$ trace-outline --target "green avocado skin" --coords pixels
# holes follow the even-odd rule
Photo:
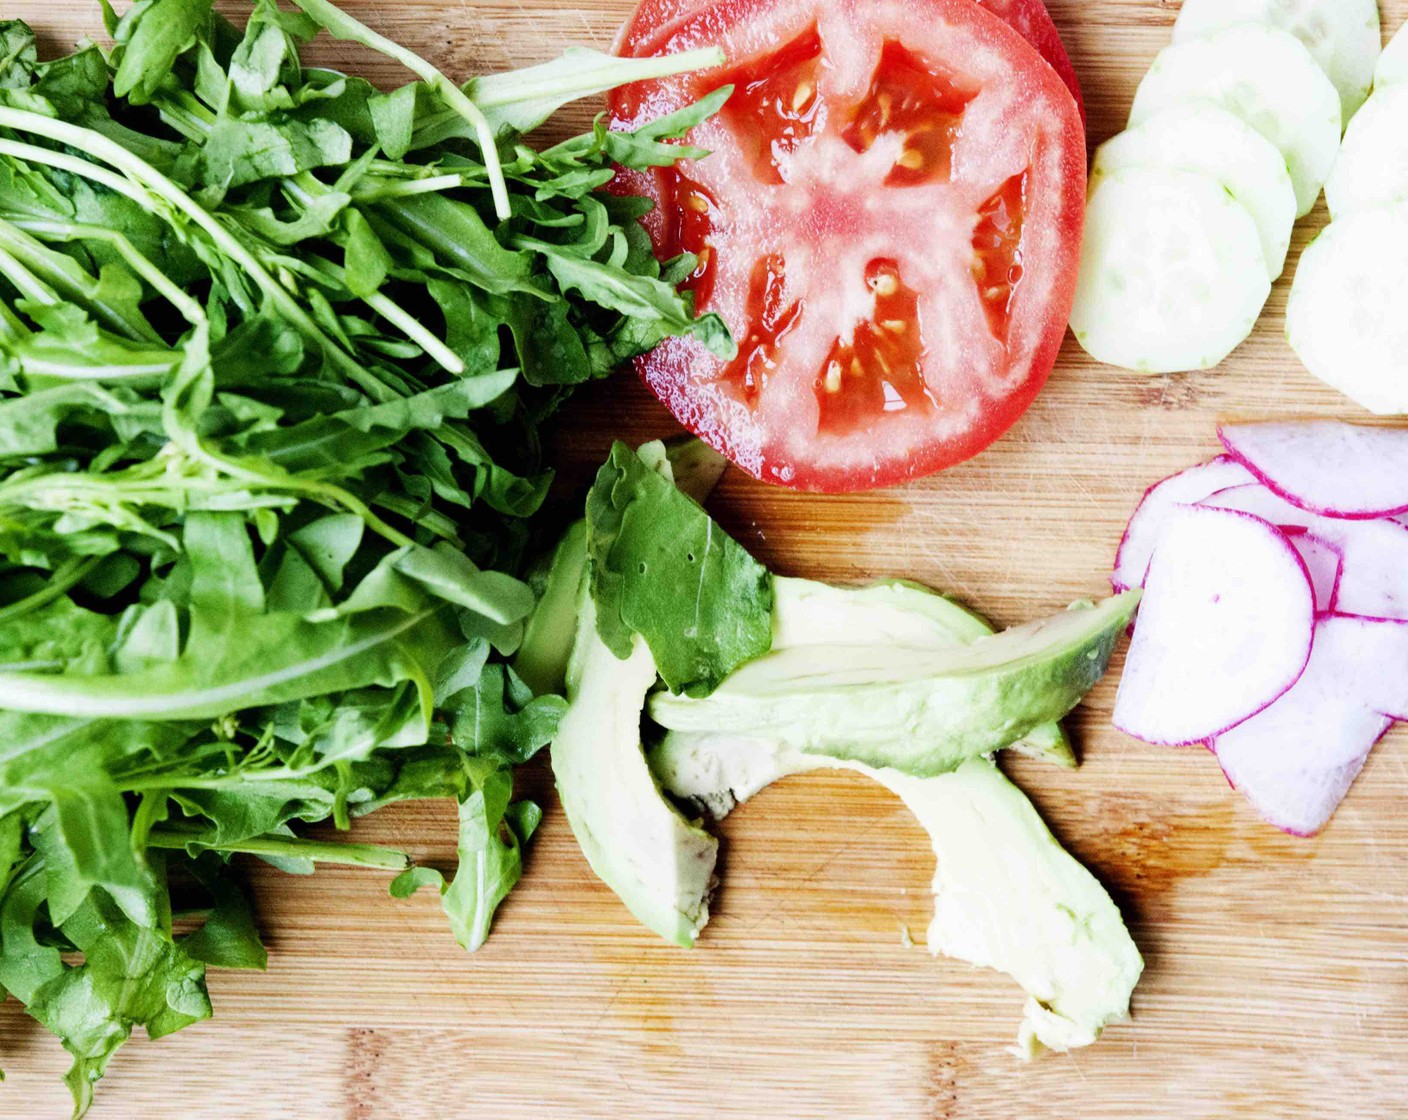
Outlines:
[[[1139,600],[1137,591],[1078,608],[1039,624],[1014,629],[956,650],[926,651],[909,648],[801,648],[780,650],[740,669],[708,698],[697,700],[660,693],[651,698],[649,713],[666,730],[732,733],[775,739],[801,751],[926,777],[953,771],[968,760],[1009,746],[1072,710],[1104,675],[1115,647]]]
[[[993,626],[980,615],[925,586],[906,580],[885,580],[862,586],[846,587],[787,577],[775,577],[773,650],[794,646],[891,645],[928,649],[970,644],[994,634]],[[1077,768],[1078,762],[1073,745],[1058,721],[1040,725],[1010,747],[1014,750],[1068,768]]]

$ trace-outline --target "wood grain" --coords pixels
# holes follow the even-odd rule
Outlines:
[[[1192,1120],[1408,1117],[1408,814],[1408,743],[1398,734],[1380,746],[1340,814],[1321,839],[1293,841],[1258,823],[1203,752],[1144,748],[1111,730],[1109,680],[1074,719],[1087,764],[1074,775],[1018,760],[1010,768],[1065,841],[1117,894],[1149,963],[1131,1022],[1082,1053],[1020,1065],[1003,1051],[1019,1022],[1021,995],[1006,979],[905,948],[901,931],[925,926],[930,859],[924,837],[894,800],[860,780],[838,775],[796,779],[764,794],[726,823],[726,885],[699,949],[685,954],[652,939],[590,874],[554,806],[532,848],[529,868],[487,947],[473,958],[458,951],[429,895],[395,903],[377,876],[330,869],[307,881],[249,868],[272,955],[268,974],[211,974],[217,1018],[157,1044],[135,1041],[115,1059],[93,1114],[98,1120],[198,1120],[655,1117],[1024,1120]],[[1284,301],[1297,252],[1325,219],[1321,210],[1301,224],[1291,263],[1255,336],[1219,372],[1153,380],[1096,366],[1069,344],[1049,389],[1012,434],[975,463],[893,493],[830,499],[785,494],[729,474],[714,503],[729,528],[779,572],[845,580],[898,573],[944,587],[1008,624],[1101,591],[1121,527],[1144,486],[1214,450],[1214,423],[1223,416],[1356,416],[1351,405],[1306,375],[1282,341]],[[359,0],[348,7],[457,75],[546,59],[570,44],[607,45],[630,0]],[[1051,0],[1087,92],[1092,142],[1119,128],[1140,75],[1167,38],[1178,4],[1153,0]],[[54,1120],[67,1115],[61,1050],[10,1003],[0,1010],[0,1118]],[[571,474],[582,477],[615,436],[637,440],[673,431],[672,423],[627,376],[582,399],[559,440]],[[391,809],[358,826],[359,839],[396,844],[433,863],[451,860],[455,833],[448,808]],[[98,28],[97,7],[86,0],[9,0],[4,15],[30,18],[53,51]],[[322,58],[390,82],[395,72],[362,52],[320,44]],[[1408,0],[1383,3],[1389,30],[1408,16]]]

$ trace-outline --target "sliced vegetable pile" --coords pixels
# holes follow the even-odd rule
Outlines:
[[[636,453],[618,443],[590,493],[585,528],[568,533],[553,577],[580,588],[571,663],[559,666],[570,702],[551,749],[563,809],[593,869],[644,924],[670,941],[691,946],[706,923],[716,868],[717,840],[660,794],[660,787],[719,816],[776,779],[805,771],[839,767],[865,773],[899,794],[929,832],[938,862],[930,950],[1006,971],[1030,994],[1019,1041],[1023,1053],[1088,1045],[1109,1022],[1124,1018],[1143,964],[1113,902],[1090,874],[1060,848],[1023,795],[995,768],[992,753],[1009,746],[1070,766],[1075,760],[1058,722],[1102,676],[1140,596],[1134,591],[997,635],[979,618],[925,588],[899,582],[851,590],[770,575],[675,485],[664,449],[655,443]]]
[[[1325,193],[1333,221],[1302,254],[1287,310],[1287,336],[1309,371],[1374,413],[1389,415],[1408,413],[1408,324],[1401,310],[1408,288],[1408,32],[1401,27],[1380,59],[1372,94],[1349,126]]]
[[[1079,343],[1099,361],[1141,372],[1171,373],[1214,368],[1249,336],[1284,265],[1293,223],[1311,210],[1335,163],[1342,129],[1365,100],[1381,48],[1376,0],[1309,0],[1295,5],[1272,0],[1184,0],[1174,29],[1174,44],[1161,52],[1137,91],[1127,131],[1100,147],[1093,168],[1080,275],[1071,325]]]
[[[1084,132],[1069,61],[1039,0],[1011,0],[986,7],[969,0],[887,0],[859,5],[797,0],[736,0],[708,5],[648,2],[622,35],[621,49],[640,55],[719,44],[731,59],[728,68],[633,86],[612,97],[614,127],[633,128],[652,115],[682,107],[725,81],[738,89],[720,114],[691,135],[712,157],[626,181],[661,204],[648,225],[659,252],[693,252],[699,264],[686,283],[701,308],[716,311],[735,328],[740,352],[724,359],[687,338],[663,347],[637,365],[645,381],[681,422],[757,479],[805,490],[850,491],[892,485],[946,468],[982,451],[1014,424],[1046,382],[1064,335],[1075,283],[1085,193]]]
[[[718,98],[631,133],[595,132],[539,153],[517,141],[565,101],[625,81],[719,60],[715,53],[631,62],[583,51],[529,71],[478,78],[463,91],[418,58],[318,0],[293,13],[260,0],[243,32],[213,14],[209,0],[140,0],[119,20],[106,11],[115,44],[40,64],[28,26],[0,23],[0,853],[0,994],[13,993],[74,1055],[68,1079],[81,1113],[112,1054],[138,1025],[154,1038],[209,1016],[205,966],[263,967],[266,958],[244,897],[225,871],[231,853],[246,852],[298,874],[325,860],[402,872],[404,854],[295,833],[293,825],[349,819],[403,798],[454,798],[460,804],[460,871],[449,882],[428,868],[407,871],[392,893],[436,885],[458,939],[474,949],[519,872],[519,848],[538,820],[537,806],[512,800],[512,769],[550,739],[565,703],[533,692],[504,661],[518,646],[536,595],[517,577],[550,476],[539,461],[538,428],[572,389],[678,332],[730,354],[728,331],[673,288],[697,262],[658,263],[636,221],[650,203],[595,194],[620,164],[642,168],[701,153],[671,142],[718,107]],[[300,65],[299,49],[323,28],[403,61],[421,80],[382,94],[360,79]]]
[[[1143,586],[1145,594],[1116,704],[1115,725],[1153,744],[1204,744],[1214,751],[1229,779],[1271,824],[1296,835],[1312,835],[1326,824],[1379,740],[1393,723],[1408,714],[1408,432],[1323,422],[1228,425],[1219,432],[1229,455],[1174,476],[1152,488],[1132,518],[1112,577],[1116,589]]]

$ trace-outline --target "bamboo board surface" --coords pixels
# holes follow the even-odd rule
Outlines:
[[[1292,840],[1259,823],[1204,753],[1141,747],[1110,728],[1113,673],[1072,721],[1087,762],[1074,774],[1016,759],[1008,767],[1069,848],[1112,888],[1148,961],[1132,1023],[1112,1028],[1096,1047],[1022,1066],[1005,1052],[1019,1021],[1022,995],[1010,980],[904,946],[905,928],[923,940],[932,862],[926,839],[895,800],[862,780],[842,775],[799,777],[766,792],[726,822],[725,883],[700,946],[688,954],[652,939],[589,872],[540,773],[526,778],[550,803],[525,876],[479,955],[459,951],[430,892],[397,903],[379,875],[327,868],[310,880],[249,868],[272,958],[267,974],[211,973],[216,1018],[155,1044],[137,1038],[119,1053],[99,1091],[94,1120],[392,1120],[651,1117],[909,1120],[1192,1120],[1408,1117],[1408,735],[1383,742],[1329,830],[1318,840]],[[808,498],[765,488],[730,472],[712,503],[725,525],[778,572],[843,581],[902,574],[946,589],[1007,625],[1101,592],[1123,522],[1146,485],[1215,451],[1214,423],[1224,417],[1357,416],[1353,406],[1306,375],[1282,340],[1285,299],[1298,251],[1325,220],[1323,207],[1300,225],[1293,257],[1256,334],[1218,373],[1153,379],[1095,366],[1069,341],[1050,387],[1014,432],[974,463],[902,490],[857,497]],[[348,8],[457,76],[544,60],[571,44],[607,47],[632,0],[348,0]],[[1121,126],[1138,80],[1171,31],[1174,0],[1050,0],[1086,90],[1092,143]],[[0,1119],[57,1120],[68,1115],[61,1048],[11,1002],[0,1009]],[[583,399],[559,440],[569,473],[585,477],[615,436],[639,441],[675,428],[627,374]],[[445,866],[455,851],[452,806],[392,808],[357,826],[357,836]],[[3,15],[30,19],[53,54],[101,26],[90,0],[6,0]],[[399,76],[362,52],[323,42],[320,57],[388,82]],[[1408,18],[1408,0],[1384,0],[1386,30]]]

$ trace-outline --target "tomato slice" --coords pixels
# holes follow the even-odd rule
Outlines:
[[[1067,85],[1076,101],[1084,124],[1085,108],[1077,74],[1059,32],[1043,0],[974,0],[1011,26],[1039,51]],[[657,53],[654,45],[685,17],[711,6],[711,0],[642,0],[619,32],[616,42],[616,53],[625,56],[639,56]]]
[[[1073,301],[1085,198],[1085,136],[1074,101],[1054,70],[1013,29],[969,0],[729,0],[677,17],[653,44],[661,53],[718,43],[731,61],[716,71],[624,87],[611,100],[613,127],[633,127],[728,83],[735,91],[718,115],[697,129],[690,141],[712,152],[707,159],[631,178],[626,186],[656,199],[658,212],[646,224],[661,254],[694,253],[699,264],[687,281],[699,308],[721,313],[739,341],[737,358],[722,362],[692,340],[670,340],[638,363],[643,379],[681,421],[755,477],[800,489],[846,492],[889,485],[935,472],[978,454],[1010,427],[1035,398],[1055,362]]]

